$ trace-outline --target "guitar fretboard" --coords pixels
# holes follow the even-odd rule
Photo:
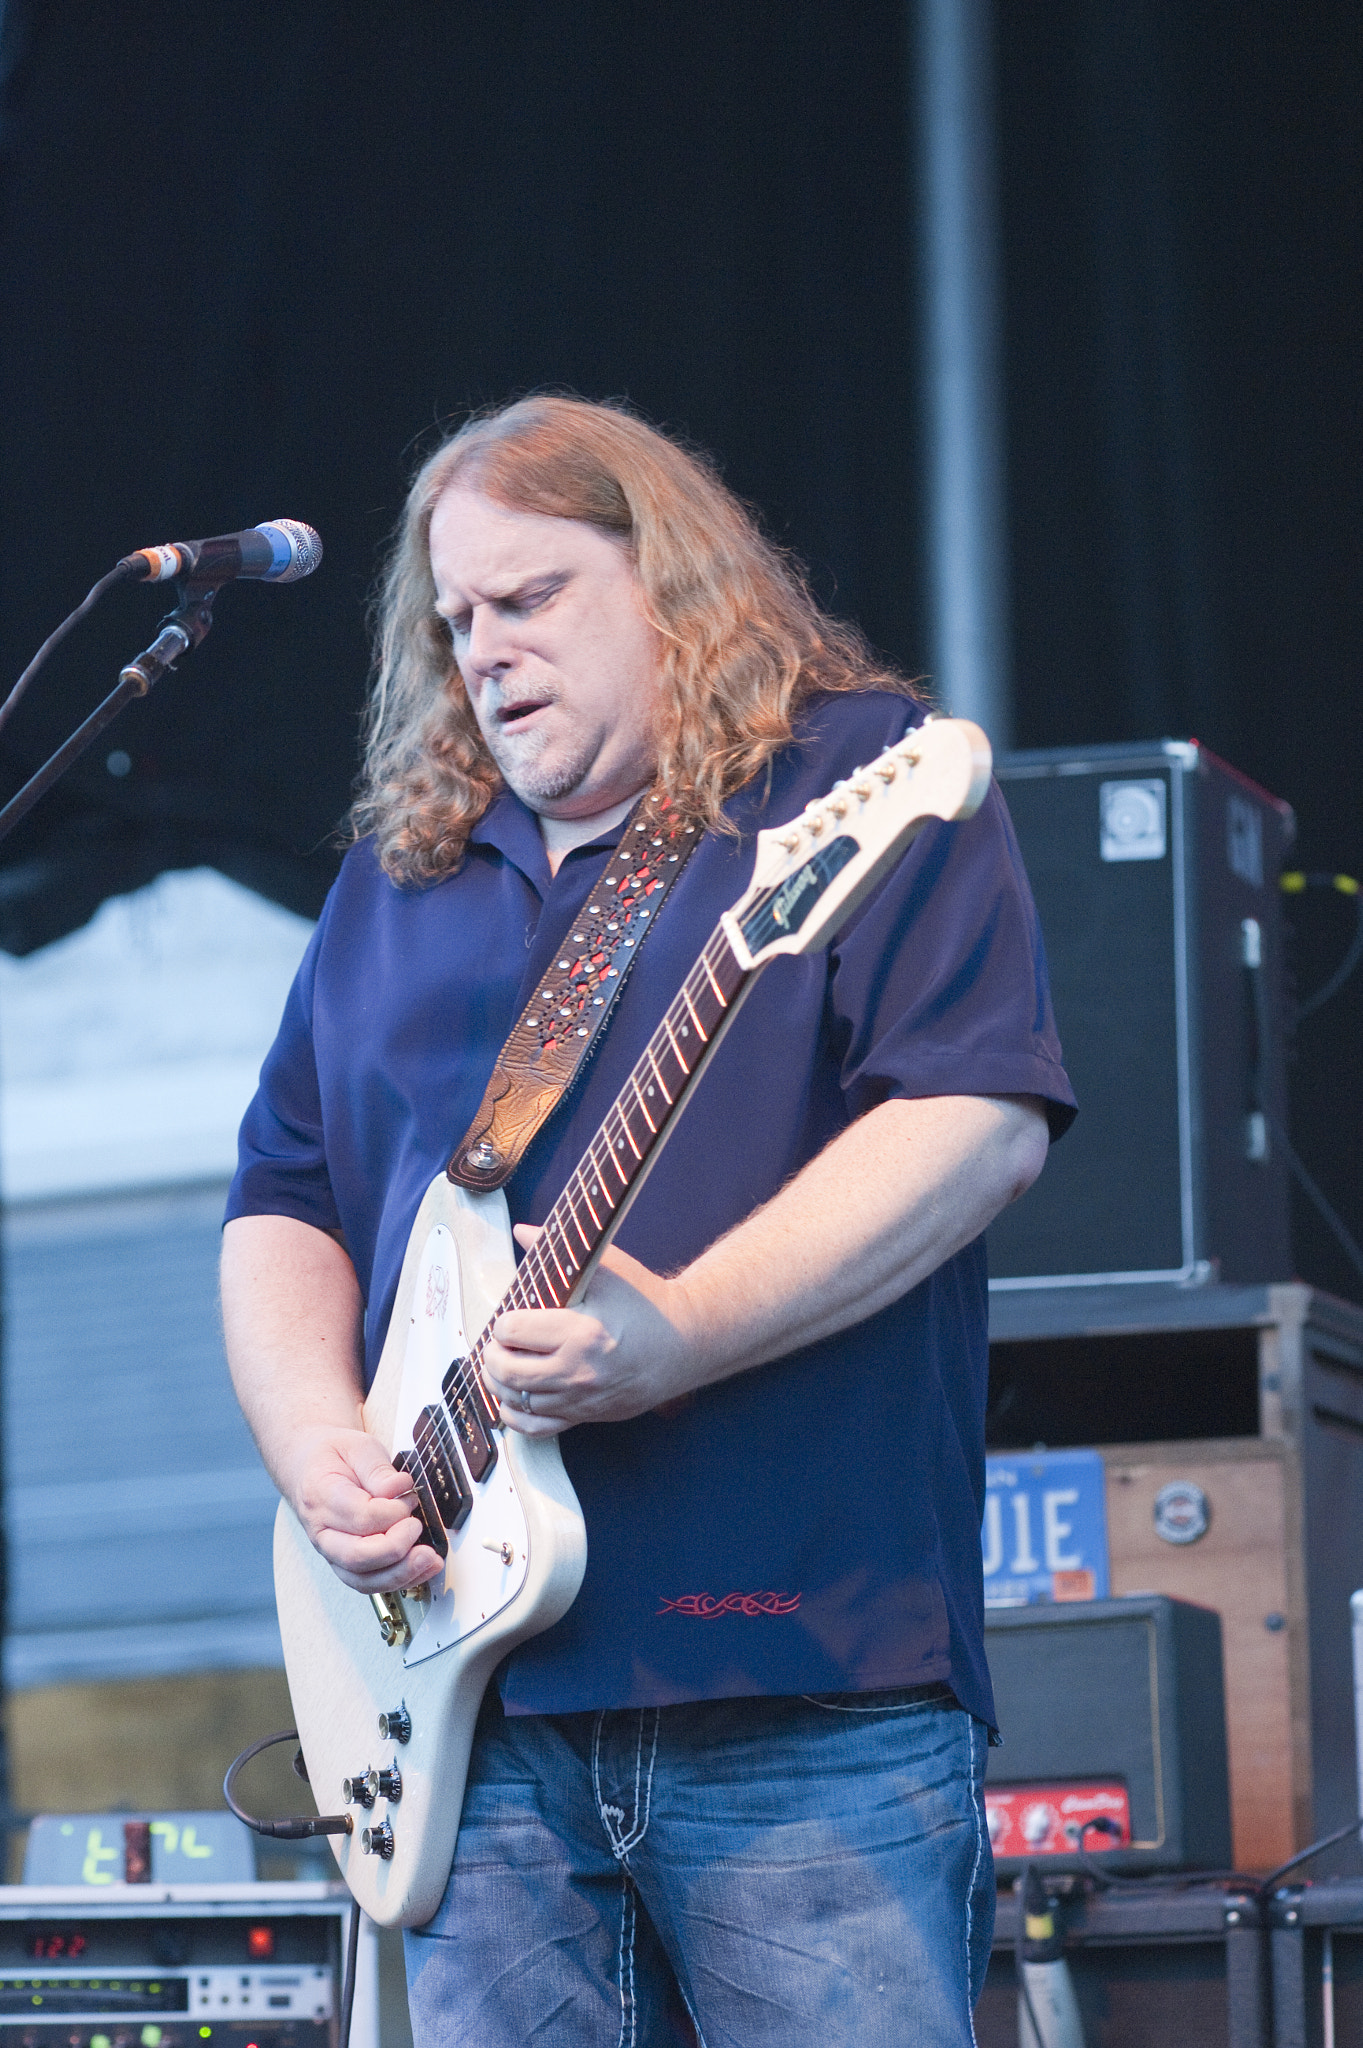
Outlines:
[[[741,965],[722,927],[716,928],[545,1221],[540,1237],[522,1260],[513,1283],[446,1391],[452,1406],[471,1395],[488,1427],[498,1418],[498,1407],[484,1385],[480,1366],[498,1316],[514,1307],[554,1308],[568,1305],[607,1245],[666,1130],[697,1077],[751,971]]]

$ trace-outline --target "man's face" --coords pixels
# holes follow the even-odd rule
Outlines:
[[[437,501],[429,532],[437,611],[448,623],[455,656],[482,735],[507,784],[538,815],[560,819],[589,819],[631,797],[651,780],[654,760],[652,719],[658,684],[659,636],[643,615],[636,573],[624,547],[587,523],[508,509],[471,488],[456,485]]]

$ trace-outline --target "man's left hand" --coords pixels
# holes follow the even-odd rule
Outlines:
[[[662,1279],[643,1265],[613,1248],[605,1254],[590,1283],[586,1307],[557,1310],[516,1309],[499,1317],[483,1356],[482,1371],[490,1390],[500,1398],[502,1423],[526,1435],[554,1435],[583,1422],[626,1421],[690,1390],[704,1375],[697,1370],[697,1348],[684,1281]],[[533,1226],[517,1226],[516,1235],[523,1247],[531,1246],[540,1232]]]

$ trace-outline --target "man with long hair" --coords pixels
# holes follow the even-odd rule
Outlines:
[[[483,1364],[504,1428],[557,1437],[588,1526],[587,1577],[565,1618],[506,1657],[483,1702],[450,1884],[433,1921],[407,1938],[417,2044],[657,2044],[680,2036],[747,2043],[968,2043],[992,1927],[994,1889],[980,1786],[994,1711],[983,1650],[980,1528],[987,1345],[983,1229],[1034,1177],[1073,1106],[1054,1034],[1036,919],[998,792],[967,825],[930,824],[826,953],[777,961],[755,987],[577,1309],[524,1308],[501,1316]],[[386,574],[355,839],[308,951],[246,1122],[224,1244],[224,1311],[234,1379],[268,1465],[317,1548],[349,1586],[371,1593],[417,1584],[439,1570],[401,1474],[359,1425],[418,1201],[474,1114],[506,1033],[573,930],[637,800],[648,792],[699,835],[590,1064],[530,1146],[506,1189],[520,1244],[529,1245],[720,915],[743,892],[755,831],[787,820],[922,718],[919,694],[816,606],[800,576],[704,461],[618,407],[541,396],[471,420],[416,475]]]

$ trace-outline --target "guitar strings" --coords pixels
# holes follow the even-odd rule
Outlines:
[[[473,1396],[487,1423],[495,1422],[498,1411],[482,1377],[482,1362],[497,1319],[511,1307],[563,1307],[586,1264],[599,1246],[667,1121],[697,1076],[717,1030],[746,977],[721,925],[711,936],[551,1210],[535,1245],[528,1249],[506,1294],[465,1358],[447,1376],[446,1399],[453,1407]],[[655,1084],[661,1091],[668,1109],[656,1123],[649,1113],[644,1091]],[[682,1076],[674,1096],[668,1092],[660,1062],[672,1060]],[[693,1064],[688,1064],[680,1044],[694,1033],[700,1042]],[[614,1196],[603,1167],[607,1158],[621,1185]],[[581,1257],[571,1250],[570,1225],[583,1245]],[[596,1194],[608,1215],[598,1218],[590,1195]],[[592,1219],[592,1229],[583,1228],[580,1205]],[[623,1164],[620,1157],[627,1145],[632,1158]],[[589,1165],[594,1176],[589,1186],[585,1171]],[[709,1030],[701,1019],[710,1014]]]

